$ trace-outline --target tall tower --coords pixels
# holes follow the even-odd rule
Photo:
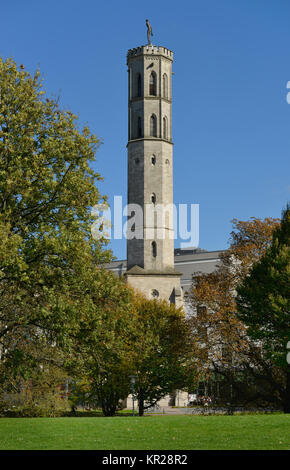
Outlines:
[[[128,194],[129,213],[127,248],[127,269],[126,276],[129,283],[140,290],[148,297],[157,297],[165,299],[178,305],[182,305],[182,298],[180,284],[180,273],[176,272],[174,268],[173,194],[173,154],[172,131],[172,72],[173,52],[166,48],[149,45],[129,50],[127,54],[128,78]],[[141,213],[138,208],[142,209]]]

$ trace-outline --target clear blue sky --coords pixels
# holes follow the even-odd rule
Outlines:
[[[61,105],[79,114],[80,120],[102,139],[103,143],[97,154],[96,168],[105,179],[100,188],[101,192],[108,195],[111,203],[114,194],[122,195],[125,202],[127,193],[127,169],[126,154],[127,132],[127,79],[126,50],[146,43],[145,19],[149,18],[154,32],[153,43],[171,48],[175,53],[173,85],[174,193],[174,203],[200,203],[200,247],[210,250],[226,248],[231,228],[230,220],[235,217],[244,220],[254,216],[262,218],[269,216],[278,217],[289,196],[290,106],[286,101],[286,85],[290,78],[290,0],[207,0],[139,2],[135,1],[59,0],[11,0],[1,4],[0,55],[5,58],[12,57],[32,72],[38,65],[44,78],[45,88],[50,95],[60,95]],[[112,242],[112,247],[117,258],[126,258],[126,245],[124,240]]]

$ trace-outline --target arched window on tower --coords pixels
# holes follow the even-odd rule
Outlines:
[[[149,95],[156,96],[157,94],[157,77],[155,72],[153,70],[150,75],[149,84]]]
[[[137,127],[137,138],[141,138],[142,136],[142,123],[140,115],[138,118]]]
[[[141,75],[142,74],[138,73],[137,78],[137,95],[135,96],[140,97],[142,96],[142,85],[141,87],[142,81]]]
[[[166,73],[164,73],[163,76],[163,97],[166,99],[168,99],[168,78]]]
[[[168,133],[167,118],[165,115],[163,118],[163,137],[164,139],[168,139]]]
[[[150,118],[150,136],[153,137],[157,137],[157,119],[155,115],[156,114],[152,114]]]
[[[153,258],[156,258],[157,256],[157,245],[155,241],[153,241],[151,245],[152,249],[152,254]]]

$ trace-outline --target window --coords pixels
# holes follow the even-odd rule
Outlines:
[[[137,137],[140,138],[142,137],[142,124],[141,117],[138,117],[137,130]]]
[[[153,114],[150,119],[150,136],[153,137],[157,137],[157,119],[155,115]]]
[[[157,256],[157,245],[155,241],[153,241],[151,247],[152,245],[152,254],[153,258],[156,258]]]
[[[137,95],[135,96],[140,97],[142,96],[141,86],[142,82],[141,75],[142,74],[138,73],[137,78]]]
[[[151,158],[151,162],[153,166],[154,165],[156,164],[156,158],[154,154]]]
[[[149,82],[149,95],[156,96],[157,94],[157,79],[155,71],[151,72]]]
[[[151,293],[152,297],[154,298],[158,298],[159,296],[159,292],[155,289],[153,289]]]
[[[152,203],[155,204],[156,202],[156,194],[154,193],[152,193],[151,198]]]
[[[167,117],[163,117],[163,138],[166,139],[168,138],[167,131]]]
[[[166,73],[164,73],[163,76],[163,97],[166,99],[168,99],[168,78]]]

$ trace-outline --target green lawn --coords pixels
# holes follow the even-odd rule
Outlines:
[[[139,449],[148,450],[180,450],[205,449],[210,450],[223,449],[290,450],[290,415],[276,414],[272,415],[209,416],[148,416],[141,418],[137,417],[89,418],[0,418],[0,450],[16,450],[74,450],[99,450],[135,450]]]

